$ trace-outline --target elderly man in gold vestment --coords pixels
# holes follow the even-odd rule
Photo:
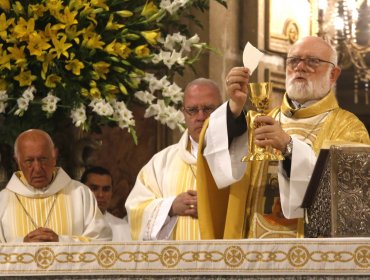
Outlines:
[[[135,184],[125,204],[128,213],[131,235],[134,240],[155,240],[162,239],[185,240],[195,240],[200,239],[197,204],[196,171],[196,162],[199,136],[204,122],[209,116],[222,102],[221,94],[217,85],[211,80],[200,78],[189,83],[185,89],[183,101],[183,111],[187,128],[178,143],[170,146],[156,154],[152,158],[142,169],[139,173]]]
[[[38,129],[31,129],[20,134],[16,140],[14,147],[14,156],[20,171],[14,173],[5,189],[0,192],[0,242],[72,242],[77,241],[112,240],[112,233],[110,227],[105,221],[92,192],[83,184],[70,178],[61,167],[56,167],[57,151],[51,138],[46,132]]]
[[[204,147],[204,158],[198,155],[198,213],[202,238],[286,238],[303,236],[303,209],[300,207],[320,149],[329,141],[370,143],[368,132],[362,122],[353,114],[340,108],[332,89],[341,71],[337,64],[336,50],[321,38],[310,36],[301,39],[294,44],[290,50],[286,62],[286,92],[281,106],[272,110],[268,116],[259,116],[256,121],[260,124],[254,131],[255,144],[262,147],[271,146],[284,154],[285,160],[279,162],[267,161],[241,162],[241,158],[248,153],[248,127],[243,109],[248,97],[247,85],[249,78],[249,70],[240,66],[231,69],[226,78],[227,90],[230,100],[212,113],[208,126],[198,145]]]

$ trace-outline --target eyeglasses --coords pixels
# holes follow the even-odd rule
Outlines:
[[[212,106],[204,106],[202,107],[184,107],[183,109],[188,115],[193,116],[197,115],[201,110],[205,115],[209,115],[218,107]]]
[[[296,68],[301,61],[302,61],[306,64],[305,65],[312,69],[316,69],[321,63],[328,63],[334,66],[335,68],[335,64],[329,61],[324,60],[314,57],[301,58],[299,57],[288,57],[286,60],[286,66],[292,69]]]

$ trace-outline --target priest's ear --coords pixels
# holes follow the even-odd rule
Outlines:
[[[331,85],[335,84],[335,83],[340,75],[341,73],[341,68],[338,66],[336,66],[332,68],[330,74],[330,79]]]

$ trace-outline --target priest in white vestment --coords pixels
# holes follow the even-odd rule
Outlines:
[[[83,184],[70,178],[62,168],[56,167],[56,161],[57,153],[52,140],[46,132],[37,129],[33,129],[21,133],[16,140],[14,155],[20,171],[14,173],[6,187],[0,193],[0,242],[63,242],[111,240],[112,234],[110,227],[105,221],[92,192]]]
[[[123,217],[125,218],[120,218],[113,215],[107,211],[104,213],[104,217],[110,226],[112,230],[112,241],[121,242],[131,241],[132,240],[130,232],[130,229],[127,216]]]
[[[286,92],[281,106],[272,110],[267,116],[261,116],[256,119],[261,125],[254,129],[254,136],[250,132],[251,124],[247,124],[243,109],[248,97],[247,85],[249,77],[248,69],[241,67],[235,67],[227,75],[227,91],[230,97],[229,102],[224,104],[211,115],[208,127],[205,131],[204,158],[199,158],[198,171],[198,183],[207,184],[207,192],[198,194],[198,204],[202,204],[205,210],[200,213],[200,222],[205,238],[265,238],[298,237],[303,235],[303,219],[303,209],[300,207],[320,149],[326,141],[357,142],[369,144],[369,136],[365,126],[355,115],[340,108],[334,94],[331,90],[340,74],[340,69],[337,65],[336,51],[322,39],[317,37],[305,37],[294,44],[288,55],[286,74]],[[285,160],[279,162],[257,161],[246,163],[240,161],[248,152],[248,140],[254,137],[255,144],[262,147],[271,146],[284,154]],[[220,196],[216,200],[208,198],[217,195],[217,188],[229,191],[227,198]],[[217,217],[213,214],[215,210],[219,211]],[[199,142],[203,144],[203,136]],[[276,188],[278,182],[280,191]],[[212,185],[218,186],[212,190]]]
[[[134,240],[154,240],[163,239],[186,240],[195,240],[200,239],[197,204],[196,165],[199,135],[204,122],[215,109],[221,104],[222,100],[218,86],[211,80],[200,78],[189,83],[184,91],[183,106],[183,111],[187,128],[178,143],[168,147],[156,154],[152,158],[140,171],[134,186],[126,201],[126,205],[131,231],[131,235]]]
[[[103,214],[105,219],[111,227],[113,236],[112,241],[122,242],[123,241],[130,241],[131,239],[130,230],[128,222],[127,215],[122,219],[111,214],[108,211],[113,195],[113,178],[109,170],[103,167],[99,166],[94,166],[86,169],[81,177],[81,182],[88,186],[95,196],[100,210]]]

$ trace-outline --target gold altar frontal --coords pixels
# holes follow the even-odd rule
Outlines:
[[[84,275],[86,279],[118,279],[125,279],[118,276],[140,276],[141,280],[148,276],[166,278],[174,278],[183,276],[187,279],[192,276],[203,276],[209,279],[226,275],[228,279],[232,279],[233,274],[238,279],[254,275],[275,277],[299,275],[334,275],[363,277],[370,274],[370,238],[320,238],[316,239],[215,240],[194,242],[180,242],[170,241],[117,243],[113,242],[83,244],[79,243],[67,244],[54,243],[14,244],[2,244],[0,250],[0,266],[1,276],[33,276],[27,278],[35,278],[46,279],[40,276],[47,276],[51,279],[66,279],[72,275]]]

